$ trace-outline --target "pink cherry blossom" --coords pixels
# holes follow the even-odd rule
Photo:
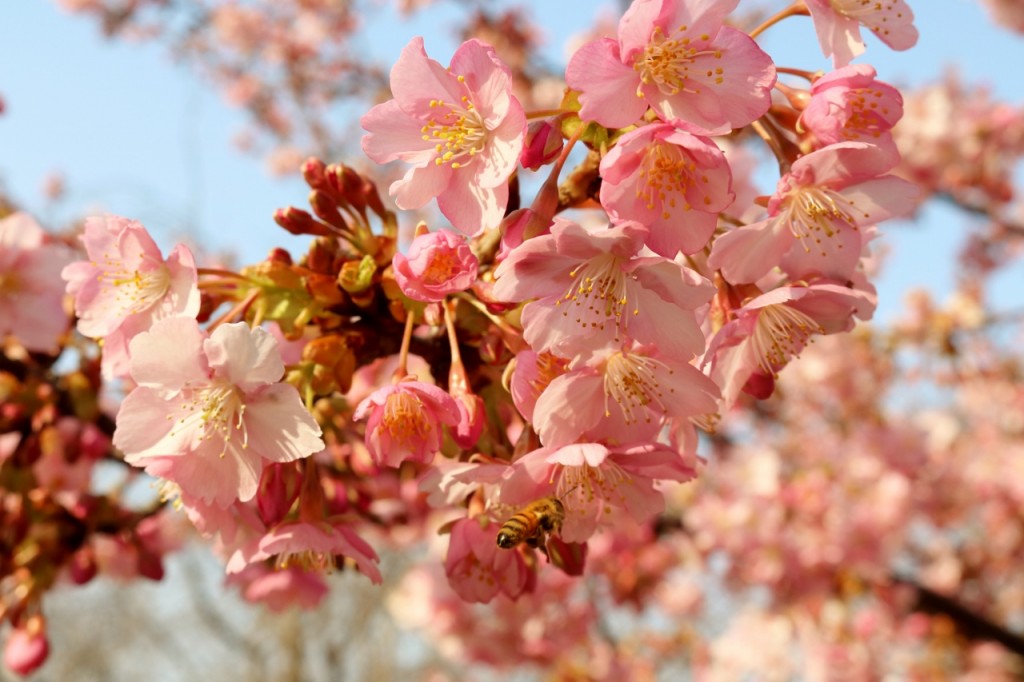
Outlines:
[[[145,467],[151,458],[176,457],[173,481],[191,496],[224,508],[236,500],[249,501],[255,494],[265,462],[294,461],[324,449],[319,426],[301,402],[296,388],[279,382],[285,370],[272,336],[261,329],[251,329],[244,323],[222,325],[207,335],[192,318],[174,317],[159,321],[149,330],[131,340],[131,376],[138,386],[125,399],[118,413],[113,444],[124,452],[127,463]]]
[[[421,235],[415,238],[409,248],[408,256],[396,251],[393,260],[393,270],[396,281],[404,294],[414,300],[425,302],[439,302],[449,295],[468,289],[476,279],[479,264],[465,238],[450,231],[442,230]]]
[[[595,353],[552,381],[538,398],[534,412],[534,425],[544,446],[565,446],[580,439],[606,439],[615,442],[633,442],[655,438],[665,419],[683,419],[717,412],[718,387],[691,364],[668,356],[663,358],[653,347],[608,348]]]
[[[813,134],[821,147],[844,141],[858,141],[882,145],[893,145],[891,130],[901,117],[903,112],[902,97],[897,89],[875,79],[876,71],[869,65],[851,65],[836,70],[815,81],[811,88],[811,99],[801,115],[800,124]]]
[[[856,57],[864,52],[865,46],[860,31],[861,24],[870,30],[889,47],[896,50],[907,50],[917,43],[919,33],[913,24],[914,14],[904,0],[806,0],[824,56],[832,58],[834,69],[846,66]]]
[[[27,350],[48,353],[56,352],[60,336],[68,329],[69,321],[63,307],[63,290],[58,277],[61,270],[71,259],[71,253],[61,245],[48,242],[44,231],[32,217],[19,211],[0,220],[0,342],[6,335],[13,335]]]
[[[774,385],[773,379],[779,370],[800,353],[813,336],[839,333],[853,328],[854,316],[864,320],[870,319],[874,311],[876,299],[873,288],[860,290],[826,280],[819,280],[807,285],[781,287],[753,299],[734,312],[735,317],[721,328],[710,341],[704,364],[710,363],[710,375],[722,389],[723,403],[726,408],[732,405],[751,379],[755,378],[754,391],[763,384],[769,395]]]
[[[28,675],[44,664],[49,654],[49,643],[45,630],[39,629],[32,631],[28,628],[15,628],[10,631],[4,644],[3,659],[8,669],[18,675]]]
[[[670,124],[656,124],[642,127],[622,136],[600,163],[602,182],[600,193],[601,203],[615,221],[632,220],[644,225],[651,231],[645,243],[657,253],[672,259],[680,250],[689,255],[703,248],[717,226],[718,213],[728,207],[734,199],[730,169],[723,153],[711,140],[678,130]]]
[[[279,613],[296,606],[303,609],[313,609],[321,604],[330,591],[323,574],[313,571],[308,571],[298,567],[291,567],[275,569],[264,564],[250,564],[239,573],[228,575],[226,580],[227,584],[237,584],[241,589],[243,598],[250,603],[261,603],[275,613]]]
[[[440,210],[456,228],[470,235],[500,223],[508,201],[508,181],[523,148],[526,124],[523,108],[511,93],[511,74],[489,45],[474,39],[464,43],[456,50],[448,70],[426,56],[422,38],[416,37],[405,47],[391,72],[391,88],[395,98],[372,108],[360,121],[367,132],[362,141],[363,151],[378,164],[401,160],[412,165],[404,177],[391,185],[390,192],[400,209],[418,209],[437,196]]]
[[[516,408],[527,421],[533,422],[533,415],[537,400],[548,385],[558,376],[567,370],[568,360],[547,352],[537,353],[531,350],[525,350],[517,354],[509,387]]]
[[[196,269],[192,253],[183,245],[177,245],[166,261],[146,229],[138,222],[111,215],[87,218],[82,239],[90,260],[71,263],[60,274],[67,282],[67,293],[74,295],[79,332],[88,337],[104,340],[103,365],[107,377],[125,376],[129,369],[128,343],[139,333],[148,329],[159,319],[176,316],[196,317],[200,304]]]
[[[618,24],[618,40],[603,38],[584,45],[569,61],[565,82],[580,93],[581,118],[611,128],[624,128],[640,119],[650,105],[662,120],[700,134],[723,134],[754,121],[766,112],[770,105],[770,91],[777,78],[773,62],[747,34],[723,25],[724,17],[735,8],[739,0],[635,0]]]
[[[495,271],[496,281],[493,293],[498,300],[519,301],[538,298],[524,308],[523,319],[526,340],[535,351],[548,351],[569,358],[576,354],[623,342],[627,338],[655,345],[668,355],[688,360],[703,350],[704,339],[692,311],[707,302],[713,291],[709,283],[693,271],[667,259],[655,256],[638,257],[649,231],[638,223],[628,222],[612,226],[588,228],[564,219],[556,219],[550,234],[527,240],[510,254]]]
[[[294,566],[307,570],[321,572],[333,570],[340,558],[344,557],[352,560],[360,572],[377,585],[383,581],[377,565],[379,558],[371,546],[351,529],[348,523],[339,518],[330,518],[316,522],[295,521],[282,523],[269,530],[266,534],[236,551],[227,564],[227,573],[232,574],[240,572],[247,566],[275,557],[278,568]]]
[[[601,524],[609,522],[615,515],[608,510],[614,508],[625,512],[637,523],[645,522],[664,509],[664,498],[654,483],[659,480],[686,481],[695,478],[696,472],[678,452],[669,446],[656,443],[611,447],[597,443],[577,443],[558,448],[543,447],[530,453],[515,462],[501,488],[501,501],[516,507],[552,493],[562,501],[566,514],[560,537],[567,542],[586,542]]]
[[[918,191],[913,184],[891,175],[881,175],[891,168],[895,160],[892,154],[872,145],[856,142],[847,142],[829,146],[800,158],[780,180],[768,206],[768,219],[727,232],[715,241],[708,265],[721,271],[731,283],[754,282],[774,267],[780,265],[796,280],[816,275],[840,281],[848,280],[858,263],[868,238],[868,228],[891,217],[907,214],[915,207]]]
[[[359,404],[353,416],[355,420],[367,419],[365,441],[371,455],[379,465],[396,467],[404,460],[429,462],[440,448],[443,436],[442,424],[453,428],[460,420],[460,411],[454,399],[440,388],[418,381],[403,381],[377,390]]]
[[[451,528],[448,551],[445,562],[445,571],[452,589],[465,601],[484,603],[491,602],[500,592],[514,599],[527,589],[529,572],[520,552],[510,551],[499,549],[494,541],[499,527],[484,517],[459,519]]]

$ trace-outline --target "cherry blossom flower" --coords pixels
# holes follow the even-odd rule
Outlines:
[[[917,43],[919,33],[913,24],[914,14],[904,0],[806,0],[824,56],[832,58],[834,69],[846,66],[856,57],[864,52],[865,46],[860,31],[861,24],[866,27],[888,46],[896,50],[907,50]]]
[[[566,84],[580,92],[580,118],[611,128],[621,128],[638,121],[650,105],[662,120],[699,134],[722,134],[759,118],[770,107],[770,91],[777,78],[773,62],[747,34],[723,25],[724,17],[736,7],[738,0],[693,2],[685,0],[635,0],[618,24],[618,40],[603,38],[584,45],[568,62]]]
[[[780,180],[768,206],[768,219],[733,230],[717,238],[707,265],[721,271],[731,283],[754,282],[779,264],[796,280],[815,275],[841,281],[849,279],[857,265],[868,238],[867,228],[892,217],[907,214],[915,207],[918,191],[913,184],[891,175],[882,175],[894,164],[894,157],[875,146],[857,142],[847,142],[829,146],[799,158]]]
[[[129,369],[128,343],[139,333],[148,329],[159,319],[176,316],[195,317],[199,311],[200,301],[195,263],[191,252],[183,245],[177,245],[166,260],[146,229],[139,222],[112,215],[87,218],[82,239],[90,260],[71,263],[60,274],[67,282],[67,293],[74,295],[79,332],[88,337],[104,340],[103,369],[107,377],[126,376]]]
[[[669,124],[654,124],[625,134],[602,160],[600,166],[602,181],[600,193],[601,203],[615,221],[633,220],[646,226],[651,231],[645,243],[657,253],[672,259],[680,250],[689,255],[703,248],[716,228],[718,213],[728,207],[734,199],[730,169],[723,153],[711,140],[678,130]]]
[[[686,481],[695,478],[696,472],[677,451],[666,445],[655,443],[611,447],[598,443],[577,443],[558,448],[544,447],[531,452],[515,462],[501,488],[501,502],[517,506],[553,493],[562,502],[566,513],[560,536],[565,542],[586,542],[601,524],[609,522],[613,516],[612,508],[625,512],[637,523],[645,522],[664,509],[664,498],[654,483],[659,480]]]
[[[753,299],[733,312],[734,318],[723,326],[711,339],[703,364],[710,364],[710,375],[722,389],[723,403],[726,408],[733,404],[741,391],[746,390],[761,398],[771,394],[776,373],[802,351],[813,336],[839,333],[853,328],[855,316],[863,320],[871,319],[876,301],[873,287],[867,286],[862,290],[826,280],[818,280],[808,285],[780,287]]]
[[[563,219],[556,219],[550,234],[527,240],[510,254],[495,271],[494,296],[500,300],[516,301],[540,299],[527,305],[523,313],[524,336],[533,349],[567,357],[623,342],[627,338],[656,345],[664,354],[688,360],[703,350],[704,339],[692,311],[708,301],[713,290],[704,278],[670,260],[656,256],[638,257],[649,231],[638,223],[628,222],[606,227],[587,228]]]
[[[519,552],[502,550],[495,543],[498,526],[485,517],[459,519],[451,528],[448,551],[445,562],[445,571],[452,589],[465,601],[487,603],[500,593],[515,599],[527,589],[529,573],[524,560]]]
[[[378,164],[401,160],[413,165],[403,178],[391,184],[390,191],[400,209],[418,209],[436,196],[440,210],[456,228],[470,235],[500,223],[508,201],[508,180],[522,151],[527,123],[522,107],[511,93],[511,74],[490,46],[477,40],[466,41],[456,50],[448,70],[426,56],[422,37],[414,38],[403,50],[391,73],[391,88],[395,98],[372,108],[360,121],[367,132],[361,143],[366,154]]]
[[[178,317],[163,319],[131,341],[131,378],[139,385],[121,403],[113,444],[124,452],[127,463],[145,467],[151,458],[175,457],[174,481],[191,496],[224,508],[236,500],[249,501],[255,494],[265,462],[297,461],[323,449],[319,426],[302,404],[296,388],[279,382],[284,370],[272,335],[260,329],[251,329],[244,323],[223,325],[206,335],[191,318]]]
[[[526,420],[532,422],[536,402],[547,386],[558,376],[567,370],[568,360],[547,352],[537,353],[531,350],[525,350],[517,354],[509,387],[516,408]]]
[[[336,557],[345,557],[352,560],[362,574],[366,576],[376,585],[383,581],[377,565],[379,558],[370,545],[352,530],[346,522],[338,518],[330,518],[322,521],[313,522],[299,521],[284,522],[269,530],[266,534],[236,551],[227,563],[227,573],[232,574],[240,572],[247,566],[275,557],[278,568],[298,567],[308,571],[323,572],[333,570],[336,564]]]
[[[381,465],[397,467],[402,461],[409,460],[421,462],[430,462],[440,447],[443,435],[442,425],[454,426],[460,422],[460,411],[454,399],[440,388],[418,381],[404,381],[378,389],[363,400],[357,407],[353,416],[355,420],[368,419],[365,435],[366,445],[375,461]]]
[[[464,237],[450,231],[442,230],[421,235],[415,238],[409,248],[408,256],[396,251],[393,260],[393,270],[396,281],[404,294],[414,300],[425,302],[439,302],[448,295],[468,289],[476,279],[478,268],[478,261]]]
[[[717,412],[718,387],[694,366],[670,356],[662,357],[653,347],[607,348],[594,353],[567,372],[553,379],[540,396],[534,409],[534,425],[543,444],[550,447],[570,444],[580,438],[609,440],[620,443],[653,440],[665,419],[683,419]]]
[[[227,576],[226,583],[238,585],[241,589],[243,598],[250,603],[261,603],[275,613],[280,613],[294,606],[304,609],[313,609],[320,605],[330,591],[323,574],[291,566],[284,568],[275,569],[263,564],[251,564],[238,573]]]
[[[49,642],[44,629],[30,627],[22,628],[15,628],[11,630],[4,645],[3,660],[8,669],[19,675],[28,675],[44,664],[49,654]]]
[[[815,81],[811,88],[811,99],[801,115],[800,122],[803,127],[812,133],[821,146],[847,141],[858,141],[889,146],[893,144],[891,130],[903,115],[903,99],[897,89],[885,83],[875,80],[876,72],[870,65],[851,65],[836,70]]]
[[[59,272],[71,259],[71,253],[61,245],[48,242],[44,231],[31,216],[19,212],[0,219],[0,342],[6,335],[13,335],[27,350],[48,353],[56,352],[59,338],[69,327],[69,320],[63,308],[63,288],[59,284]]]

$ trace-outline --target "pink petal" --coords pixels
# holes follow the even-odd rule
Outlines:
[[[275,384],[265,388],[246,402],[244,417],[245,429],[248,436],[248,444],[252,451],[271,461],[280,462],[294,461],[316,453],[324,448],[319,425],[302,403],[297,390],[289,384]]]
[[[572,88],[581,92],[579,99],[582,106],[579,115],[584,121],[594,121],[608,128],[621,128],[636,122],[648,108],[647,101],[635,94],[640,83],[639,76],[631,66],[623,64],[619,57],[619,46],[614,40],[601,39],[586,44],[573,55],[566,70],[566,82]]]
[[[203,344],[204,351],[211,367],[217,375],[226,379],[246,392],[252,391],[257,387],[275,383],[280,380],[284,373],[284,366],[277,348],[277,341],[272,335],[260,328],[251,329],[244,321],[218,326]]]
[[[204,333],[193,318],[175,317],[158,321],[149,331],[138,334],[129,343],[132,378],[140,385],[164,390],[179,391],[189,382],[205,382],[208,377],[208,368],[203,350]]]

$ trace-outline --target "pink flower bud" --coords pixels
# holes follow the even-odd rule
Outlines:
[[[393,268],[396,281],[404,294],[414,300],[425,302],[438,302],[444,299],[447,295],[468,289],[476,279],[479,263],[463,236],[448,231],[439,231],[418,236],[413,240],[407,256],[396,252],[393,261]]]
[[[4,664],[13,672],[19,675],[28,675],[41,666],[47,659],[49,652],[49,644],[44,632],[41,628],[36,632],[30,632],[37,628],[13,629],[4,647]]]
[[[542,120],[531,123],[528,127],[526,141],[520,160],[523,167],[535,171],[542,166],[552,162],[557,158],[563,148],[563,139],[558,124],[552,120]]]

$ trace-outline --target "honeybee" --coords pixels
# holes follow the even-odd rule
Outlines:
[[[499,530],[496,540],[499,548],[511,549],[524,542],[531,547],[544,547],[548,533],[559,533],[565,516],[565,508],[560,499],[554,496],[549,496],[530,503],[522,508],[506,520]]]

